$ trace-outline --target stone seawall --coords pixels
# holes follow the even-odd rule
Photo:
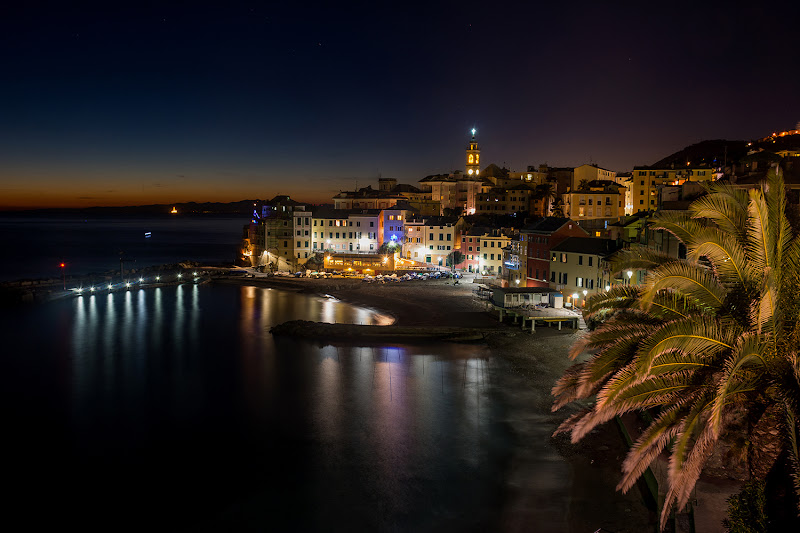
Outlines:
[[[342,324],[336,324],[297,320],[282,323],[271,328],[270,333],[279,336],[289,336],[328,341],[347,342],[359,341],[370,342],[405,342],[409,343],[438,341],[445,342],[482,342],[486,340],[487,336],[497,331],[486,328],[470,328],[427,326],[393,326]]]

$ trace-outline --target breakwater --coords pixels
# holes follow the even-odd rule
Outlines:
[[[340,342],[346,341],[351,342],[355,340],[366,342],[406,342],[410,343],[438,341],[447,342],[484,342],[488,336],[497,331],[489,328],[474,328],[426,326],[364,325],[315,322],[303,320],[293,320],[273,326],[270,330],[271,335]]]

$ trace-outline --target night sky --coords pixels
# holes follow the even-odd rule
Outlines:
[[[800,119],[799,3],[721,2],[715,8],[669,2],[659,9],[648,2],[621,3],[526,2],[523,8],[496,2],[330,4],[237,2],[167,4],[160,2],[108,2],[78,7],[29,1],[3,3],[0,13],[0,207],[117,205],[234,200],[288,194],[302,201],[323,202],[340,190],[377,183],[378,174],[414,184],[425,175],[461,169],[470,127],[477,128],[484,166],[492,162],[522,171],[530,164],[573,166],[589,162],[618,171],[653,162],[689,144],[712,138],[751,139],[794,127]]]

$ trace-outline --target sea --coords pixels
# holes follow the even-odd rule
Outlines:
[[[270,335],[270,326],[293,319],[343,323],[386,324],[392,320],[378,310],[354,306],[325,295],[299,294],[252,285],[190,284],[116,292],[74,295],[50,301],[0,307],[3,347],[0,359],[0,418],[3,430],[4,523],[28,530],[74,529],[84,531],[373,531],[386,532],[493,531],[584,532],[599,529],[637,531],[630,502],[614,494],[614,479],[597,475],[590,463],[562,453],[549,438],[557,422],[549,412],[549,386],[537,389],[482,344],[366,344],[356,339],[340,345]],[[25,245],[31,263],[21,262],[10,271],[32,276],[51,271],[50,263],[64,259],[78,273],[114,268],[119,249],[147,265],[190,259],[220,262],[234,252],[244,220],[217,218],[23,219],[18,224],[3,221],[4,237]],[[152,240],[142,241],[144,231],[152,231]]]
[[[0,242],[3,248],[3,259],[0,263],[0,282],[22,279],[51,279],[119,271],[121,258],[125,270],[175,263],[188,260],[216,264],[222,263],[233,264],[239,252],[244,226],[249,223],[248,217],[225,215],[166,214],[155,216],[93,216],[80,214],[30,215],[23,213],[0,214]]]

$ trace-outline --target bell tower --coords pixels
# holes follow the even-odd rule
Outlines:
[[[469,143],[468,149],[466,151],[466,173],[470,176],[477,176],[480,170],[479,165],[480,150],[475,137],[476,130],[474,127],[471,131],[472,133],[472,137]]]

